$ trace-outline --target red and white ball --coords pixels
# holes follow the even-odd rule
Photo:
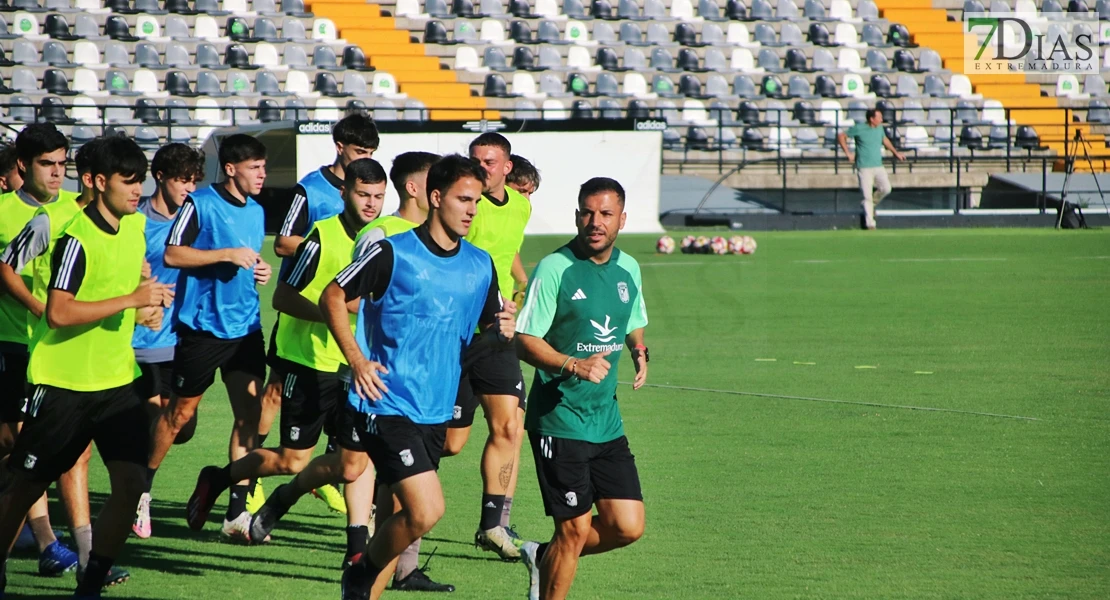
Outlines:
[[[742,254],[744,238],[743,236],[732,236],[728,241],[729,251],[734,254]]]
[[[693,253],[695,250],[694,246],[696,239],[694,236],[687,236],[682,239],[681,244],[681,252],[685,254]]]
[[[713,254],[722,255],[729,253],[729,245],[726,239],[716,235],[710,242],[710,249]]]
[[[670,254],[674,252],[676,245],[675,241],[672,237],[664,235],[657,242],[656,248],[658,253],[665,254]]]
[[[757,248],[757,244],[755,239],[749,236],[744,236],[743,241],[742,249],[742,253],[749,255],[754,253]]]
[[[694,253],[702,254],[706,254],[711,251],[710,244],[711,243],[709,238],[705,236],[698,236],[693,243]]]

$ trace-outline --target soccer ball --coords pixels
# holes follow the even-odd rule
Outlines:
[[[657,252],[663,254],[672,254],[676,245],[673,238],[665,235],[660,238],[657,242]]]
[[[753,254],[757,248],[757,244],[754,238],[748,236],[744,236],[742,250],[743,254]]]
[[[711,239],[710,245],[711,253],[719,255],[728,254],[729,250],[728,242],[722,237],[718,236]]]
[[[693,246],[694,253],[705,254],[710,252],[710,239],[704,236],[700,236],[695,239]]]
[[[682,253],[686,254],[693,253],[695,250],[694,246],[696,239],[694,236],[687,236],[682,239],[681,245],[681,249]]]
[[[743,250],[744,236],[732,236],[728,241],[728,245],[729,251],[735,254],[742,254]]]

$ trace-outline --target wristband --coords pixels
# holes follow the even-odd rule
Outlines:
[[[569,363],[573,358],[574,357],[568,355],[567,357],[562,364],[560,368],[559,373],[560,376],[564,373],[567,363]]]
[[[649,352],[648,347],[642,344],[637,344],[632,348],[631,352],[634,358],[636,357],[638,353],[642,353],[645,359],[645,362],[650,362],[650,356]]]

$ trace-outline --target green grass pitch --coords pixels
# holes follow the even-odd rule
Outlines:
[[[755,256],[654,255],[654,236],[623,236],[618,244],[641,261],[651,323],[646,333],[652,352],[650,384],[722,390],[619,389],[627,431],[639,465],[647,509],[647,534],[631,548],[582,560],[572,597],[579,599],[998,598],[1109,598],[1110,590],[1110,235],[1107,231],[936,230],[755,234],[760,246]],[[182,509],[202,465],[225,463],[230,414],[223,388],[216,386],[202,404],[199,431],[191,444],[173,449],[155,484],[154,539],[129,541],[119,564],[131,570],[132,581],[105,594],[113,598],[337,598],[344,520],[310,497],[297,506],[267,546],[246,548],[220,543],[216,520],[225,505],[222,499],[204,533],[187,530]],[[479,514],[479,458],[486,431],[479,423],[461,457],[445,459],[440,472],[447,497],[447,515],[423,543],[433,578],[456,584],[458,599],[525,598],[528,575],[522,565],[501,563],[470,545]],[[531,453],[525,447],[513,521],[525,537],[545,538],[552,530],[539,501]],[[9,598],[67,598],[74,580],[38,578],[33,557],[19,554],[9,562]],[[533,263],[566,239],[536,237],[526,242],[524,262]],[[98,506],[107,490],[103,467],[93,459],[93,503]],[[268,307],[272,284],[264,293],[266,332],[274,314]],[[57,528],[66,524],[59,506],[52,507]],[[622,380],[631,380],[628,358],[621,363]],[[952,412],[913,410],[899,407],[945,408]]]

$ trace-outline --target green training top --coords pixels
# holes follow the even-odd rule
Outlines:
[[[859,169],[881,167],[883,163],[882,152],[885,133],[882,127],[872,127],[866,123],[856,123],[846,132],[846,136],[855,140],[855,167]]]
[[[6,249],[34,215],[38,207],[27,204],[14,191],[0,195],[0,252]],[[27,345],[30,333],[28,310],[10,294],[5,293],[0,296],[0,341]],[[22,268],[21,276],[27,289],[31,290],[33,285],[32,270],[29,265]]]
[[[581,359],[599,352],[611,351],[607,359],[612,365],[608,375],[600,384],[537,370],[529,395],[525,424],[527,430],[543,435],[599,443],[611,441],[625,435],[616,397],[618,363],[624,348],[625,336],[632,331],[646,326],[648,322],[639,265],[634,258],[615,248],[609,261],[602,265],[577,255],[572,242],[541,260],[531,278],[524,306],[517,321],[517,332],[541,338],[559,352]]]

